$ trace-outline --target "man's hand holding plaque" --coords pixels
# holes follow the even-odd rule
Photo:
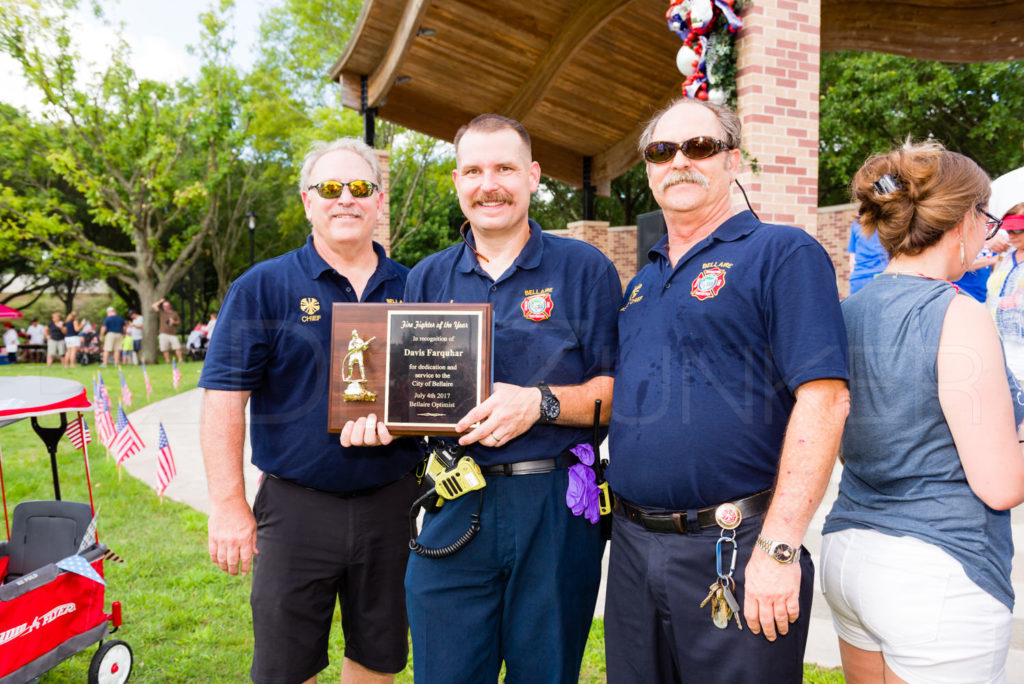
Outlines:
[[[376,414],[371,414],[353,421],[347,421],[340,434],[341,445],[345,447],[356,446],[377,446],[390,444],[393,438],[383,422],[378,421]]]
[[[522,387],[505,383],[495,383],[491,396],[460,419],[456,425],[456,430],[460,433],[473,429],[460,437],[459,442],[463,446],[478,442],[490,447],[500,446],[529,430],[539,418],[540,391],[535,387]],[[384,424],[373,414],[346,423],[341,432],[340,438],[342,446],[373,446],[389,444],[394,437]]]

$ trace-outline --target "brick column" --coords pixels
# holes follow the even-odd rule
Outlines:
[[[857,214],[857,204],[845,204],[828,207],[822,207],[818,209],[818,226],[817,237],[828,253],[836,270],[837,286],[841,297],[845,298],[849,293],[849,278],[850,274],[849,257],[846,251],[849,243],[851,225]]]
[[[609,254],[608,245],[608,229],[610,224],[604,221],[583,220],[567,223],[567,229],[569,237],[575,238],[591,244],[607,255]]]
[[[750,196],[751,202],[763,221],[796,225],[815,235],[817,231],[816,206],[818,147],[820,41],[820,0],[757,0],[743,15],[744,26],[738,35],[737,89],[738,93],[738,111],[743,123],[743,148],[760,164],[760,174],[745,172],[740,179]],[[743,206],[742,196],[734,192],[734,205]]]
[[[382,245],[386,253],[390,256],[390,212],[389,205],[390,199],[389,166],[390,151],[384,149],[375,149],[382,176],[382,193],[384,197],[383,207],[378,217],[377,225],[372,238]]]

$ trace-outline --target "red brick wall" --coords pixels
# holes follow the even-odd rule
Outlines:
[[[818,239],[828,252],[836,268],[838,289],[842,298],[849,295],[849,277],[850,273],[849,260],[846,250],[849,242],[850,232],[850,227],[856,215],[856,205],[850,204],[818,208]]]
[[[551,231],[586,241],[600,249],[613,261],[624,287],[638,270],[636,251],[636,226],[608,227],[608,223],[595,221],[587,222],[581,221],[569,224],[567,231]],[[849,239],[849,228],[856,214],[854,204],[816,208],[814,216],[815,236],[827,251],[836,270],[837,284],[841,297],[848,295],[849,261],[846,251]]]
[[[381,191],[384,196],[383,208],[378,217],[377,225],[372,238],[384,247],[386,254],[390,255],[390,227],[389,192],[390,188],[389,181],[389,165],[390,151],[383,149],[375,149],[381,170],[383,187]]]
[[[820,0],[757,0],[743,15],[744,26],[738,34],[737,86],[738,110],[744,129],[743,149],[756,160],[762,172],[755,176],[748,171],[741,179],[750,194],[759,215],[765,222],[798,225],[813,234],[816,230],[820,40]]]
[[[637,231],[636,226],[621,226],[608,228],[608,247],[605,252],[613,262],[617,270],[624,289],[631,278],[638,272],[636,251]]]

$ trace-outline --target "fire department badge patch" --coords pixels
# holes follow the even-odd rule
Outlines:
[[[553,308],[553,302],[549,293],[531,295],[526,297],[521,304],[521,309],[525,317],[533,321],[542,321],[550,318],[551,312]]]
[[[313,297],[305,297],[300,300],[300,309],[305,313],[309,315],[313,315],[320,309],[320,305],[317,299]]]
[[[716,296],[725,283],[725,271],[717,267],[703,269],[691,283],[691,295],[701,301]]]

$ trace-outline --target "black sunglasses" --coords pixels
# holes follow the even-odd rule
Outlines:
[[[986,226],[987,229],[985,239],[988,240],[994,237],[999,230],[1003,223],[1002,219],[997,218],[989,213],[979,204],[976,208],[981,213],[987,217]]]
[[[371,196],[374,191],[378,188],[374,183],[364,180],[355,180],[348,182],[342,182],[334,180],[327,180],[318,184],[307,186],[309,190],[316,189],[321,197],[327,199],[335,199],[341,196],[343,189],[347,186],[354,198],[365,198]]]
[[[669,162],[674,158],[677,152],[681,150],[686,157],[695,160],[701,160],[713,156],[721,151],[731,149],[728,144],[720,140],[706,136],[698,136],[678,143],[667,141],[660,141],[652,142],[644,148],[644,157],[646,161],[657,164]]]

